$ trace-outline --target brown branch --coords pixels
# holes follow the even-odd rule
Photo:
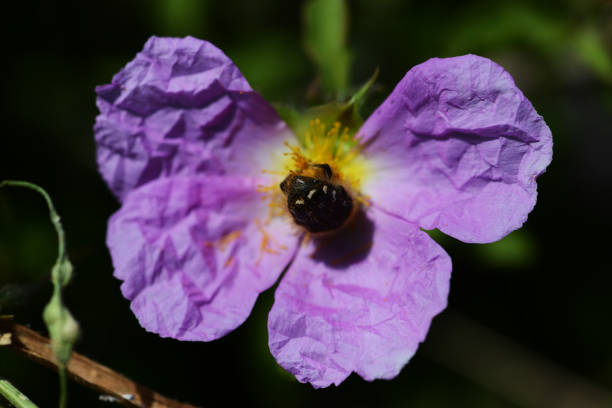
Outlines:
[[[154,391],[132,381],[112,370],[80,354],[73,352],[67,366],[67,373],[74,380],[103,394],[112,396],[118,402],[127,407],[150,408],[196,408],[195,406],[167,398]],[[24,326],[14,323],[11,317],[0,317],[0,341],[0,346],[4,345],[35,361],[53,369],[57,370],[57,365],[49,344],[49,339],[40,335]]]

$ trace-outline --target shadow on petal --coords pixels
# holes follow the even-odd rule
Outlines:
[[[315,238],[315,250],[310,256],[314,261],[325,263],[328,267],[338,270],[345,269],[350,266],[361,262],[366,259],[372,247],[375,227],[374,223],[369,219],[364,211],[360,210],[350,224],[331,236],[327,237],[319,237]]]

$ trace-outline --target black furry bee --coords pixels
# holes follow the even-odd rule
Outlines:
[[[317,178],[293,173],[286,177],[280,184],[280,189],[287,197],[287,203],[288,209],[296,223],[302,226],[312,233],[332,231],[343,225],[351,215],[354,206],[352,198],[342,186],[331,182],[333,175],[329,164],[312,164]]]

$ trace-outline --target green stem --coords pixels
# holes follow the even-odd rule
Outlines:
[[[58,240],[58,254],[56,263],[52,271],[52,280],[54,287],[53,297],[45,309],[43,315],[51,336],[54,347],[55,356],[58,361],[60,386],[59,408],[66,408],[67,400],[67,391],[66,364],[69,358],[72,347],[76,338],[69,340],[57,335],[59,329],[60,334],[62,330],[57,328],[58,325],[65,324],[68,318],[74,321],[69,312],[62,304],[62,297],[61,288],[67,284],[71,273],[72,268],[65,252],[65,239],[63,227],[50,197],[46,191],[40,187],[30,182],[13,180],[0,181],[0,188],[4,186],[12,186],[28,188],[37,192],[43,196],[48,206],[51,221],[56,231]],[[62,351],[58,351],[58,343],[62,345]],[[33,405],[23,405],[24,408],[35,406]],[[64,349],[68,347],[66,356]],[[23,406],[14,405],[20,408]],[[57,314],[59,313],[59,321]]]
[[[67,400],[67,385],[66,370],[65,365],[61,365],[59,368],[59,373],[60,385],[59,408],[66,408]]]
[[[12,405],[17,408],[39,408],[28,398],[18,390],[10,383],[6,380],[0,379],[0,394]]]
[[[58,257],[57,262],[62,261],[65,256],[65,244],[64,231],[60,221],[60,218],[55,209],[50,197],[44,189],[30,182],[13,180],[5,180],[0,183],[0,188],[4,186],[14,186],[28,188],[38,192],[43,196],[49,209],[50,217],[56,231],[58,239]]]

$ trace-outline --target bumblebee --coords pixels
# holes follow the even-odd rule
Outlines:
[[[329,164],[310,164],[313,169],[309,172],[313,177],[302,174],[290,173],[280,184],[280,188],[287,198],[287,207],[296,223],[312,233],[328,232],[340,228],[350,217],[354,207],[353,200],[343,186],[333,183],[333,175]]]

